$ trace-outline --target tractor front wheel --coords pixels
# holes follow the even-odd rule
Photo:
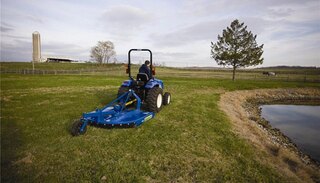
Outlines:
[[[169,92],[165,92],[164,96],[163,97],[163,104],[166,105],[170,104],[171,100],[171,94]]]
[[[146,97],[147,110],[151,112],[155,112],[156,113],[160,111],[162,107],[163,99],[163,94],[162,96],[163,90],[160,88],[156,87],[149,90]]]
[[[86,125],[81,133],[81,131],[80,131],[83,124],[84,123],[80,120],[76,120],[73,124],[72,126],[71,133],[73,136],[78,136],[83,134],[86,133],[87,127]]]

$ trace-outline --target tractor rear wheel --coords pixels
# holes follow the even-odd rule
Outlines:
[[[163,97],[163,105],[167,105],[170,104],[171,100],[171,94],[169,92],[165,92],[164,96]]]
[[[162,96],[163,90],[160,88],[156,87],[151,89],[150,89],[147,94],[146,99],[146,101],[145,99],[147,105],[146,106],[148,111],[157,113],[158,112],[161,110],[163,101],[163,94]]]
[[[125,93],[129,91],[129,87],[123,86],[122,86],[118,89],[118,93],[117,97],[119,97]]]
[[[86,133],[87,127],[86,125],[84,129],[81,133],[80,130],[83,124],[83,122],[79,120],[76,120],[73,124],[71,130],[71,134],[74,136],[78,136],[83,134]]]

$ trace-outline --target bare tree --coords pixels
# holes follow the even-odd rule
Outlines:
[[[90,57],[94,60],[101,64],[103,63],[107,63],[108,64],[111,59],[111,58],[115,58],[116,53],[114,50],[114,44],[110,41],[98,41],[97,45],[91,48],[91,55]]]

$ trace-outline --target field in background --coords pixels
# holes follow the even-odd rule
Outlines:
[[[72,74],[77,75],[94,75],[117,76],[126,76],[125,72],[126,64],[106,64],[100,65],[93,63],[41,63],[35,64],[35,69],[33,72],[31,63],[13,63],[1,62],[0,69],[1,73],[37,74],[47,75],[45,74],[56,75],[60,74],[68,75]],[[236,73],[236,79],[255,80],[267,80],[290,81],[316,82],[320,82],[320,68],[283,68],[269,68],[247,69],[239,69]],[[156,67],[156,75],[159,77],[165,77],[170,76],[174,77],[205,78],[230,79],[232,78],[232,69],[202,68],[180,68],[160,67]],[[132,75],[135,76],[138,70],[139,66],[133,64],[132,69]],[[268,76],[262,74],[264,71],[275,72],[277,76]]]
[[[70,126],[74,120],[79,118],[83,112],[91,111],[98,107],[105,105],[116,97],[117,90],[123,80],[127,79],[123,66],[119,65],[102,66],[69,64],[38,64],[42,71],[71,70],[102,69],[99,73],[91,72],[80,74],[61,74],[1,74],[1,182],[101,182],[101,177],[105,176],[107,182],[298,182],[297,177],[287,177],[281,174],[264,160],[267,154],[256,149],[250,144],[236,135],[232,130],[230,121],[217,105],[221,94],[228,91],[264,88],[282,88],[309,87],[320,88],[320,83],[302,82],[290,82],[265,79],[265,81],[243,79],[233,82],[229,78],[228,71],[218,71],[228,79],[212,77],[211,73],[216,71],[204,71],[163,68],[158,68],[158,77],[164,81],[166,91],[170,91],[172,95],[172,103],[164,108],[156,117],[137,128],[123,129],[105,129],[89,126],[86,134],[79,137],[71,137],[70,132]],[[1,63],[1,71],[14,67],[24,69],[22,64],[13,65]],[[251,72],[239,74],[245,74],[250,76]]]

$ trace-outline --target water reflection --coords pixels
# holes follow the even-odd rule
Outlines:
[[[320,163],[320,106],[315,106],[293,105],[261,105],[262,111],[262,117],[269,121],[272,126],[279,129],[287,136],[305,153],[309,155]]]

